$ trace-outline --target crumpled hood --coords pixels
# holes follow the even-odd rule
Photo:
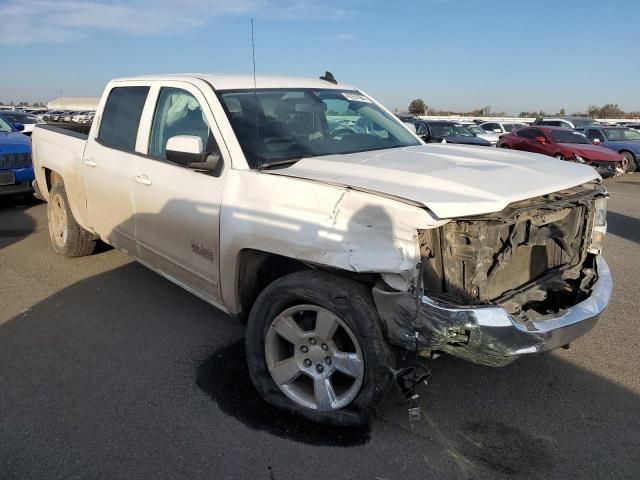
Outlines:
[[[566,147],[570,148],[586,159],[591,160],[618,162],[622,161],[620,154],[608,148],[595,145],[571,144],[562,144]]]
[[[30,138],[19,132],[0,132],[0,153],[15,153],[30,152],[31,149],[30,144]]]
[[[483,214],[501,211],[510,203],[573,187],[599,178],[598,174],[592,167],[564,161],[541,155],[518,151],[443,144],[430,144],[419,146],[359,153],[305,158],[286,168],[266,171],[266,173],[320,181],[407,200],[425,206],[441,219]]]

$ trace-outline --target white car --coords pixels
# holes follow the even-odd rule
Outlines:
[[[484,130],[477,124],[473,122],[461,122],[466,128],[478,137],[486,140],[490,142],[492,146],[496,146],[499,139],[499,134],[491,132],[487,132]]]
[[[506,133],[510,133],[521,128],[528,127],[529,125],[525,123],[517,122],[485,122],[479,125],[485,132],[491,133],[495,133],[501,135]]]
[[[85,123],[92,122],[95,115],[95,112],[89,111],[87,112],[82,112],[72,116],[70,121],[77,123]]]
[[[250,377],[259,393],[271,404],[314,421],[344,425],[364,423],[396,379],[402,386],[415,381],[416,362],[434,352],[445,352],[475,363],[501,367],[519,357],[562,347],[589,331],[607,306],[612,292],[611,274],[600,252],[606,229],[606,190],[592,167],[525,152],[458,145],[425,144],[373,98],[351,85],[316,79],[243,75],[192,74],[133,77],[109,82],[88,136],[47,125],[35,128],[32,145],[37,188],[48,203],[48,225],[53,250],[64,257],[90,256],[99,238],[123,250],[148,267],[235,318],[247,321],[245,344]],[[327,113],[356,119],[356,125],[329,127]]]

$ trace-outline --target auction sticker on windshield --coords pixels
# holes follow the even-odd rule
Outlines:
[[[371,100],[370,100],[365,96],[360,93],[356,92],[342,92],[342,94],[347,100],[352,101],[357,101],[362,102],[371,103]]]

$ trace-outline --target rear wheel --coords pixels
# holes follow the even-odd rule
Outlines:
[[[275,281],[261,293],[251,311],[246,334],[247,359],[252,380],[257,390],[269,403],[317,422],[342,425],[354,425],[366,423],[369,415],[383,398],[391,384],[393,378],[389,369],[389,351],[383,336],[371,295],[367,288],[353,281],[321,272],[310,271],[291,274]]]
[[[625,151],[620,152],[623,159],[622,162],[622,168],[625,173],[632,173],[637,169],[637,165],[635,157],[632,152]]]
[[[58,182],[52,187],[50,192],[47,211],[48,215],[48,225],[51,243],[54,249],[57,253],[66,257],[79,257],[89,255],[95,250],[96,240],[94,236],[78,225],[74,218],[69,206],[65,188],[63,183]]]
[[[509,145],[505,144],[502,144],[498,147],[501,148],[506,149],[510,149]]]

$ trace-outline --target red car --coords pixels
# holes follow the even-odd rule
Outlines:
[[[534,127],[525,128],[500,136],[498,147],[525,151],[552,156],[562,160],[574,161],[591,165],[603,176],[612,176],[622,173],[622,165],[623,159],[619,153],[606,148],[594,145],[581,133],[570,129],[563,128],[534,126]]]

